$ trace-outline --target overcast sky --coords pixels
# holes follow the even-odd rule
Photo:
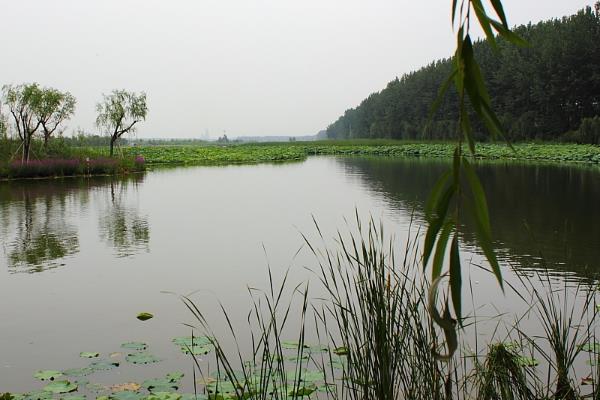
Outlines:
[[[140,137],[199,137],[207,132],[214,138],[226,132],[228,136],[315,134],[371,93],[380,90],[392,79],[452,53],[454,39],[450,24],[450,0],[168,0],[0,0],[0,84],[30,82],[70,91],[78,100],[76,115],[69,123],[68,132],[78,127],[94,133],[95,105],[102,95],[116,88],[147,92],[149,115],[137,132]],[[593,0],[503,0],[511,25],[571,14],[584,6],[593,4]]]

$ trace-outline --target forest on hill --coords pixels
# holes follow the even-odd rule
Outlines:
[[[593,7],[586,7],[572,16],[516,27],[515,31],[528,42],[528,46],[519,47],[498,38],[498,49],[494,50],[483,40],[475,44],[475,54],[484,75],[491,98],[493,108],[503,124],[509,139],[513,141],[536,140],[566,141],[600,144],[600,1]],[[459,105],[456,91],[449,90],[435,115],[430,121],[430,110],[443,83],[451,73],[453,65],[452,59],[442,59],[392,81],[382,90],[369,96],[359,106],[345,111],[344,115],[326,129],[330,139],[375,138],[443,140],[456,137]],[[483,126],[476,123],[477,118],[473,118],[477,138],[485,141]]]

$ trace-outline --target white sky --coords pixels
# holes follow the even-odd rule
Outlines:
[[[214,139],[225,131],[228,136],[314,134],[371,93],[380,90],[392,79],[453,52],[454,38],[450,24],[450,0],[177,0],[0,0],[0,84],[30,82],[69,91],[78,98],[76,115],[69,123],[68,132],[79,126],[95,133],[95,106],[102,94],[117,88],[147,92],[149,115],[138,131],[139,137],[200,137],[207,130]],[[593,5],[593,0],[503,0],[511,25],[571,14],[587,5]]]

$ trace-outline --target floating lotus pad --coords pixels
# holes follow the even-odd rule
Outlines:
[[[205,344],[205,345],[183,346],[180,347],[181,352],[185,354],[201,355],[205,355],[213,351],[215,347],[211,344]]]
[[[67,395],[69,396],[64,396],[59,399],[61,400],[86,400],[86,396],[84,395]]]
[[[51,399],[53,396],[52,392],[46,391],[40,390],[42,391],[34,391],[23,394],[22,399],[23,400],[44,400]]]
[[[80,357],[85,358],[95,358],[99,357],[100,353],[96,352],[81,352],[80,355]]]
[[[49,392],[56,394],[69,393],[75,391],[78,387],[77,385],[66,380],[59,381],[54,381],[50,383],[43,388],[44,391]]]
[[[209,398],[207,395],[203,394],[182,394],[180,400],[208,400]]]
[[[81,368],[75,368],[62,371],[63,374],[69,376],[75,377],[79,377],[86,376],[91,374],[95,371],[94,370],[88,367],[85,367]]]
[[[333,348],[333,353],[337,355],[344,356],[349,354],[349,350],[347,347],[341,346],[343,347],[338,347],[334,349]]]
[[[149,353],[145,352],[137,352],[139,353],[134,353],[127,355],[126,360],[127,361],[134,364],[140,364],[144,365],[156,363],[160,361],[161,361],[161,359]]]
[[[154,316],[153,314],[146,312],[140,312],[136,317],[137,319],[141,321],[145,321],[153,318]]]
[[[42,370],[35,373],[34,376],[36,378],[43,381],[52,381],[56,378],[64,375],[61,371],[49,370]]]
[[[129,342],[121,344],[121,348],[137,351],[143,351],[147,349],[148,347],[149,346],[145,343],[141,342]]]
[[[516,361],[520,366],[527,367],[534,367],[538,365],[539,365],[539,361],[534,358],[530,357],[522,356],[518,355],[520,356],[516,356]]]
[[[581,349],[584,351],[593,353],[600,354],[600,343],[594,342],[589,342],[581,346]]]
[[[285,349],[291,349],[296,350],[298,349],[300,345],[298,342],[294,341],[282,341],[281,343],[281,347]],[[306,348],[308,348],[311,347],[305,344],[303,347]]]
[[[126,383],[114,385],[110,388],[113,392],[130,391],[136,391],[140,389],[141,385],[137,383],[133,382],[128,382]]]
[[[191,347],[193,344],[194,346],[201,345],[205,345],[212,344],[211,339],[206,336],[187,336],[183,337],[177,337],[172,339],[173,343],[179,346],[187,346]]]
[[[146,397],[146,400],[180,400],[182,396],[180,394],[172,392],[156,392]]]
[[[177,382],[179,381],[184,377],[184,373],[180,372],[171,372],[166,375],[166,379],[170,380],[172,382]]]
[[[156,378],[154,379],[149,379],[142,382],[141,386],[151,392],[169,392],[178,389],[179,384],[167,378]]]
[[[95,383],[89,383],[86,385],[86,389],[92,392],[98,393],[107,391],[110,389],[109,388],[103,385]]]
[[[124,390],[126,391],[121,391],[114,393],[108,397],[110,398],[108,399],[115,400],[140,400],[142,399],[146,396],[136,391],[132,391]]]
[[[120,363],[119,362],[109,361],[97,361],[90,364],[89,368],[95,371],[101,371],[115,369],[113,368],[119,367]]]

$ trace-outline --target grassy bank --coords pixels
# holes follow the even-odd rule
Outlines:
[[[129,147],[121,149],[124,155],[132,156],[139,155],[143,156],[148,164],[218,165],[292,161],[302,160],[311,155],[354,155],[400,157],[421,157],[452,158],[454,143],[434,143],[368,140],[358,140],[356,141],[327,141],[290,143],[234,144],[223,146],[212,145],[208,146],[147,146]],[[494,160],[498,159],[528,161],[536,161],[562,163],[566,162],[600,164],[600,147],[592,145],[562,144],[514,144],[514,150],[503,144],[477,144],[476,154],[477,158]]]

